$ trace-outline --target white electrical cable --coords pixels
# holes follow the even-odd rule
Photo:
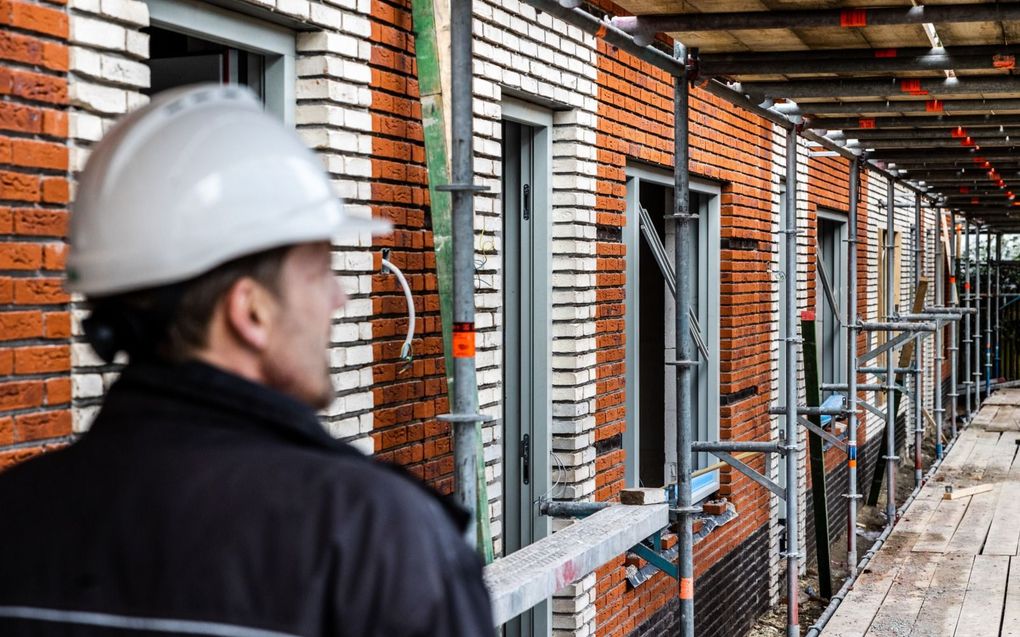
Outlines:
[[[400,354],[401,358],[410,361],[412,357],[411,352],[412,343],[415,332],[415,323],[416,317],[412,294],[410,287],[404,275],[400,269],[386,259],[382,259],[382,267],[387,270],[395,274],[404,292],[405,299],[409,317],[408,329]]]

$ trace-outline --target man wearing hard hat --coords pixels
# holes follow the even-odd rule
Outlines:
[[[333,397],[328,360],[331,318],[346,300],[331,269],[331,238],[386,229],[382,223],[347,217],[318,159],[292,132],[263,113],[252,93],[237,87],[203,86],[165,92],[115,126],[94,150],[80,180],[71,223],[67,287],[88,297],[93,309],[84,329],[95,350],[107,360],[124,351],[130,360],[87,435],[69,447],[20,465],[0,476],[0,635],[207,635],[239,637],[350,635],[483,635],[494,633],[479,560],[463,540],[464,516],[425,487],[328,436],[315,416]]]

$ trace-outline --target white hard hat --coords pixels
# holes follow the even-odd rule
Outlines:
[[[234,258],[292,244],[325,240],[362,233],[383,234],[390,229],[386,221],[348,217],[319,159],[294,132],[264,112],[253,92],[239,86],[199,85],[160,93],[147,105],[123,118],[95,147],[80,178],[70,222],[70,250],[67,261],[68,289],[90,295],[103,296],[188,280]]]

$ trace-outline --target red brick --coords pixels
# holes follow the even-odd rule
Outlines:
[[[56,406],[71,403],[71,392],[72,391],[70,378],[65,377],[46,379],[45,386],[46,404],[50,406]]]
[[[42,246],[38,244],[26,243],[20,243],[0,242],[0,270],[38,270],[42,264]]]
[[[15,233],[22,235],[57,237],[63,237],[67,236],[68,220],[68,212],[61,210],[19,209],[12,212]]]
[[[0,340],[21,340],[41,337],[43,333],[43,326],[42,313],[38,311],[5,311],[0,313]]]
[[[14,140],[12,146],[12,157],[9,163],[14,165],[35,168],[66,171],[68,167],[68,150],[65,144],[30,140]],[[44,194],[47,186],[44,181]]]
[[[0,0],[0,23],[26,30],[66,39],[68,35],[68,16],[64,11],[13,0]]]
[[[61,410],[59,411],[47,411],[19,416],[15,417],[15,437],[17,442],[27,442],[70,435],[72,428],[70,411]]]
[[[39,200],[41,193],[40,178],[34,175],[0,170],[0,199],[14,200],[18,201],[35,202]]]
[[[0,383],[0,409],[7,410],[33,408],[41,405],[43,396],[43,381],[16,381]]]
[[[71,321],[69,312],[50,312],[43,315],[44,337],[54,339],[63,338],[69,338],[71,335]]]
[[[44,110],[36,107],[0,101],[0,130],[15,131],[29,133],[38,133],[43,131]],[[8,76],[8,85],[10,80]],[[4,92],[1,88],[0,92]]]
[[[67,179],[59,177],[51,177],[43,179],[42,184],[42,201],[46,203],[65,204],[69,203],[69,184]]]
[[[69,302],[70,298],[63,288],[61,279],[53,278],[36,278],[32,279],[13,279],[14,295],[13,293],[14,302],[20,305],[32,305],[61,304]],[[3,302],[3,288],[4,282],[0,279],[0,302]]]
[[[36,374],[69,371],[71,366],[69,345],[49,345],[45,346],[32,346],[15,349],[14,354],[14,365],[16,374]]]

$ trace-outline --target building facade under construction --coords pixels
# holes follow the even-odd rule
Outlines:
[[[116,120],[161,90],[199,81],[245,84],[320,154],[350,212],[392,220],[393,235],[335,245],[334,264],[352,299],[334,325],[330,357],[337,397],[321,418],[329,433],[382,460],[399,464],[475,509],[478,549],[493,566],[531,545],[559,550],[555,535],[574,528],[592,565],[568,578],[556,564],[519,573],[508,599],[526,588],[546,601],[497,611],[504,635],[743,635],[767,610],[784,604],[789,636],[811,627],[798,617],[800,579],[814,581],[823,609],[858,568],[858,510],[869,505],[891,525],[897,517],[896,490],[918,485],[993,387],[1016,370],[1012,299],[1017,291],[1010,216],[1020,167],[1011,136],[1020,133],[1020,85],[1013,78],[1020,2],[920,3],[740,2],[513,0],[81,0],[8,0],[0,9],[0,470],[84,435],[118,369],[94,356],[80,331],[85,305],[61,290],[69,202],[90,148]],[[620,503],[621,491],[639,489],[661,517],[622,515],[594,539],[584,526]],[[608,538],[625,537],[641,524],[649,529],[605,555]],[[455,293],[471,300],[472,318],[458,317]],[[451,389],[456,365],[470,358],[468,370]]]

